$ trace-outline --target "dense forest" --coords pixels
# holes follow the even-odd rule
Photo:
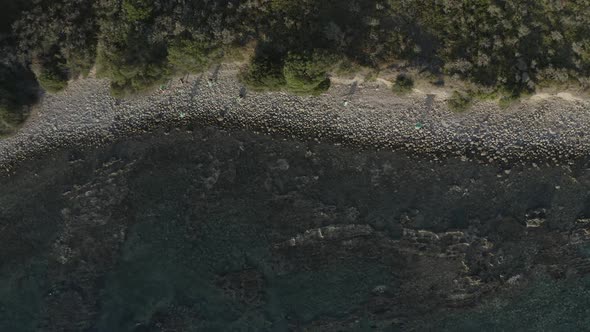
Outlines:
[[[34,102],[38,83],[43,91],[56,92],[66,87],[69,80],[87,75],[92,68],[96,68],[97,76],[110,79],[113,95],[122,96],[142,90],[168,80],[172,75],[198,72],[239,53],[248,45],[254,45],[256,52],[240,76],[251,89],[266,90],[284,89],[295,93],[314,94],[323,92],[330,86],[329,75],[336,64],[344,62],[377,68],[402,65],[438,77],[454,77],[484,87],[486,91],[511,96],[534,91],[538,86],[574,83],[587,88],[590,84],[590,0],[236,0],[5,0],[0,25],[0,135],[23,120],[23,106]],[[400,77],[397,86],[404,90],[413,80],[408,77]]]

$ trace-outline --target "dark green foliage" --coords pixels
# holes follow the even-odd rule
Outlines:
[[[181,39],[172,43],[168,48],[168,54],[167,58],[169,63],[175,71],[183,74],[188,73],[197,73],[206,69],[211,64],[213,60],[220,58],[222,52],[205,42],[195,41],[185,39]]]
[[[65,81],[88,73],[98,57],[101,75],[112,80],[114,91],[123,94],[139,91],[167,79],[170,72],[185,73],[202,71],[222,57],[221,50],[239,47],[253,41],[258,41],[257,53],[249,67],[241,76],[245,83],[255,89],[285,89],[297,93],[317,94],[329,86],[328,74],[335,60],[320,54],[336,54],[346,62],[377,68],[382,68],[400,61],[420,71],[456,76],[493,90],[506,90],[511,97],[533,91],[539,85],[590,85],[590,7],[587,1],[521,0],[508,1],[488,0],[463,1],[373,0],[333,1],[307,0],[288,1],[198,0],[174,1],[122,0],[37,0],[32,7],[25,1],[10,0],[1,15],[0,42],[4,41],[14,19],[14,40],[18,41],[20,58],[26,65],[37,59],[42,65],[37,69],[42,85],[54,91],[60,89]],[[408,91],[409,82],[397,81],[394,89],[399,92]]]
[[[401,74],[397,75],[396,80],[392,88],[395,93],[402,94],[406,93],[411,92],[412,89],[414,85],[414,82],[412,78],[407,74]]]
[[[61,91],[67,86],[68,76],[66,65],[62,60],[64,59],[46,58],[37,60],[33,63],[31,67],[37,78],[41,87],[48,92],[55,93]]]
[[[2,3],[2,10],[0,10],[0,41],[7,36],[11,34],[12,25],[20,16],[22,11],[29,8],[31,4],[31,0],[4,0]]]
[[[448,101],[448,105],[451,110],[455,112],[462,112],[467,110],[471,106],[473,99],[471,93],[465,92],[454,91],[451,97]]]
[[[579,1],[541,1],[523,0],[509,1],[480,0],[471,2],[457,1],[436,2],[432,1],[411,1],[407,2],[391,1],[392,7],[421,30],[421,36],[411,36],[420,51],[419,55],[449,74],[455,74],[484,85],[499,86],[515,91],[533,90],[537,81],[552,78],[542,77],[545,70],[552,68],[565,70],[565,72],[578,71],[574,76],[583,77],[588,75],[588,62],[583,59],[582,50],[576,53],[576,45],[583,45],[588,35],[588,6]]]
[[[286,80],[283,71],[284,61],[279,57],[267,54],[265,55],[260,55],[256,56],[245,71],[241,73],[240,77],[244,83],[254,90],[277,90],[283,88],[286,84]]]
[[[285,77],[286,86],[289,91],[296,93],[304,93],[318,94],[327,90],[330,86],[330,80],[327,71],[330,70],[334,63],[333,58],[322,53],[315,52],[311,54],[298,54],[290,53],[285,60],[285,65],[283,69],[283,73]]]
[[[67,85],[67,81],[63,75],[59,72],[44,68],[37,77],[39,83],[42,88],[49,92],[54,93],[58,92],[64,89]]]
[[[19,1],[14,0],[3,3],[3,7],[0,13],[0,137],[14,132],[22,123],[26,118],[28,111],[28,106],[36,101],[38,93],[38,85],[36,81],[35,76],[23,63],[19,62],[16,56],[17,51],[16,44],[16,38],[12,33],[10,28],[12,23],[18,18],[22,10],[25,10],[30,5],[30,1]]]
[[[516,102],[518,102],[520,98],[523,94],[506,93],[500,96],[498,103],[500,107],[504,108],[508,107]]]
[[[286,87],[290,92],[301,94],[318,94],[327,90],[331,84],[326,72],[332,68],[334,63],[334,58],[321,52],[314,52],[310,54],[302,54],[289,53],[285,60],[283,72],[285,77]]]
[[[165,49],[146,50],[143,54],[139,48],[140,44],[137,44],[138,48],[133,53],[128,53],[132,48],[123,50],[113,49],[107,50],[106,48],[99,53],[98,64],[98,74],[102,77],[108,78],[111,82],[111,89],[114,96],[121,97],[134,93],[142,91],[165,81],[168,79],[170,73],[165,62]]]
[[[97,35],[99,31],[95,9],[94,0],[40,0],[30,10],[22,14],[20,18],[14,25],[15,32],[18,36],[20,58],[26,61],[36,60],[38,65],[48,68],[36,68],[35,72],[46,72],[43,78],[52,84],[41,84],[45,86],[52,86],[53,90],[66,81],[70,77],[75,78],[79,76],[88,74],[95,61]]]
[[[24,121],[25,115],[23,111],[19,109],[4,104],[0,104],[0,137],[10,134]],[[4,91],[0,91],[0,98],[3,99],[5,98]]]
[[[35,102],[37,98],[38,91],[38,87],[34,74],[18,63],[12,62],[0,63],[0,136],[11,133],[25,120],[27,111],[27,106]]]
[[[0,105],[0,137],[10,133],[14,130],[16,126],[22,122],[22,112],[16,112],[11,108],[5,105]],[[0,98],[5,99],[5,92],[0,90]]]
[[[121,66],[113,74],[110,78],[111,80],[111,91],[114,97],[123,97],[135,93],[143,91],[167,80],[168,74],[167,70],[155,64],[149,64],[135,65],[127,67]]]
[[[147,89],[167,80],[170,73],[167,62],[166,44],[161,41],[150,40],[144,25],[130,22],[128,17],[120,12],[112,12],[101,24],[103,31],[98,49],[97,66],[97,75],[110,79],[112,92],[116,97],[121,97]],[[103,8],[106,12],[109,8]]]
[[[335,69],[335,73],[340,76],[351,77],[358,73],[362,68],[361,66],[356,63],[345,58],[341,61]]]
[[[328,1],[277,1],[272,2],[270,11],[285,19],[272,21],[273,28],[266,35],[276,49],[283,50],[309,50],[319,46],[341,53],[364,64],[392,63],[399,59],[408,60],[412,65],[432,72],[458,76],[484,86],[502,88],[515,95],[533,90],[540,83],[579,81],[582,85],[589,86],[590,64],[590,45],[588,41],[590,17],[588,4],[583,1],[542,1],[522,0],[503,2],[493,0],[463,1],[382,1],[376,0],[335,3]]]
[[[111,88],[113,95],[120,97],[139,92],[164,82],[169,78],[169,71],[163,62],[152,62],[148,53],[146,58],[138,57],[136,59],[126,61],[124,57],[112,57],[107,59],[108,55],[102,55],[103,61],[99,61],[99,74],[103,77],[111,79]]]
[[[327,90],[331,84],[328,75],[328,71],[334,66],[336,62],[334,57],[322,51],[313,51],[300,53],[290,52],[287,54],[281,54],[271,48],[260,50],[248,67],[241,75],[242,80],[251,88],[257,90],[274,90],[285,89],[290,92],[298,94],[319,94]]]
[[[153,10],[153,6],[152,1],[146,0],[123,0],[123,9],[125,14],[128,21],[132,22],[145,20],[150,18]]]

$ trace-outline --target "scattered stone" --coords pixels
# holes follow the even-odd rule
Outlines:
[[[545,208],[541,208],[539,209],[531,210],[525,214],[525,219],[526,227],[529,228],[536,228],[540,227],[545,223],[547,210]]]
[[[572,159],[590,154],[590,136],[584,134],[590,131],[590,113],[577,111],[581,109],[590,109],[590,101],[578,100],[574,102],[559,98],[546,100],[542,103],[530,103],[525,100],[514,107],[519,109],[515,112],[504,112],[493,102],[477,102],[478,111],[458,115],[450,113],[443,104],[425,103],[422,96],[400,98],[383,89],[360,89],[354,92],[354,108],[343,109],[341,105],[350,106],[348,99],[342,101],[342,90],[348,91],[349,86],[334,83],[329,91],[317,97],[291,95],[284,92],[248,92],[236,77],[241,67],[236,64],[226,64],[214,70],[213,79],[208,79],[210,74],[191,76],[145,95],[116,99],[110,95],[108,81],[90,78],[73,81],[63,93],[45,95],[36,109],[35,113],[15,135],[0,140],[0,170],[9,175],[19,163],[39,155],[62,147],[98,147],[123,137],[136,135],[170,127],[193,125],[235,128],[247,128],[253,132],[264,132],[279,136],[373,148],[377,150],[407,150],[412,153],[427,154],[439,160],[448,158],[447,154],[460,156],[461,161],[477,160],[486,163],[533,162],[532,167],[539,168],[538,163],[545,160],[562,164],[570,163]],[[425,116],[428,121],[428,131],[423,130]]]

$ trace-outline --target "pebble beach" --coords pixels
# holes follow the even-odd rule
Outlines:
[[[0,140],[0,171],[10,173],[21,163],[56,150],[69,148],[96,147],[129,137],[159,131],[190,130],[199,126],[213,126],[230,129],[244,129],[289,139],[307,140],[380,150],[404,150],[411,154],[429,155],[434,161],[454,156],[466,160],[476,160],[483,163],[541,163],[564,164],[571,160],[583,157],[590,153],[590,102],[582,99],[564,98],[558,95],[534,96],[504,108],[491,101],[478,101],[467,112],[455,113],[449,110],[444,99],[417,91],[404,97],[393,94],[388,86],[379,80],[368,82],[333,83],[328,92],[318,96],[298,96],[283,92],[253,92],[246,89],[238,80],[239,65],[226,64],[202,74],[176,78],[148,93],[119,100],[110,95],[107,81],[94,78],[74,80],[64,92],[45,95],[34,109],[30,118],[16,134]]]

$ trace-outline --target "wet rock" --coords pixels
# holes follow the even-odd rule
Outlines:
[[[540,209],[531,210],[526,213],[525,216],[526,227],[529,228],[536,228],[540,227],[545,223],[547,210],[544,208],[538,208]]]

